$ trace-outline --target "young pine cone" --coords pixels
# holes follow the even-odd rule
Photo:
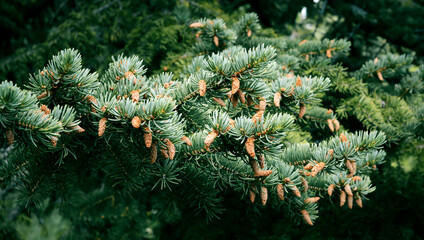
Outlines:
[[[165,139],[165,143],[167,147],[168,154],[170,159],[173,160],[175,156],[176,151],[175,148],[174,144],[168,139]]]
[[[157,158],[157,146],[158,145],[155,144],[151,145],[150,150],[150,164],[156,163],[155,162]]]
[[[276,107],[280,107],[281,97],[282,99],[282,97],[280,92],[276,92],[274,95],[274,104]]]
[[[182,137],[182,141],[184,141],[188,146],[192,146],[192,142],[191,141],[188,137],[184,136]]]
[[[231,92],[231,95],[234,95],[238,91],[240,86],[240,82],[238,78],[234,76],[233,75],[232,80]]]
[[[306,223],[312,226],[313,224],[310,217],[309,213],[305,210],[302,210],[300,211],[302,216]]]
[[[301,103],[299,111],[299,116],[297,117],[302,118],[303,117],[306,111],[306,107],[303,103],[302,105]]]
[[[211,132],[208,135],[205,139],[205,142],[204,140],[206,150],[210,151],[209,150],[209,148],[210,146],[218,135],[219,133],[219,132],[215,130]]]
[[[6,135],[8,143],[8,145],[12,145],[14,141],[14,134],[12,129],[7,129],[6,131]]]
[[[261,189],[261,193],[260,198],[261,196],[262,205],[265,206],[268,198],[268,193],[267,188],[263,186]]]
[[[252,137],[251,137],[247,139],[245,143],[245,147],[248,154],[253,158],[255,157],[254,140],[256,140]]]
[[[206,92],[206,82],[204,80],[200,80],[199,83],[199,90],[200,96],[204,96]]]
[[[348,195],[347,200],[349,210],[350,209],[354,208],[353,207],[353,195]]]
[[[328,195],[331,196],[332,196],[332,194],[334,190],[334,188],[337,186],[335,184],[331,184],[328,188]]]
[[[303,202],[306,204],[311,203],[315,203],[321,198],[319,197],[310,197],[312,198],[308,198]]]
[[[140,128],[141,122],[142,122],[140,118],[137,116],[136,116],[132,118],[131,123],[134,128]]]
[[[145,129],[145,133],[143,135],[144,142],[146,147],[149,148],[152,146],[152,134],[150,130],[148,130],[150,129],[146,127]]]
[[[278,184],[277,187],[277,193],[278,197],[280,200],[284,200],[284,188],[282,184]]]
[[[99,121],[98,136],[100,137],[104,134],[106,127],[107,118],[103,118]]]
[[[329,128],[331,132],[334,132],[335,129],[334,128],[333,123],[331,119],[327,119],[327,123]]]
[[[340,207],[341,207],[345,204],[346,200],[346,193],[342,190],[341,189],[340,200]]]

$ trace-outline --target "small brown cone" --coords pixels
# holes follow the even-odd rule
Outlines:
[[[304,104],[300,104],[299,115],[298,117],[301,118],[303,117],[306,111],[306,106]]]
[[[283,201],[284,199],[284,188],[282,184],[277,184],[277,194],[279,199]]]
[[[173,160],[175,156],[176,150],[175,151],[175,146],[169,139],[165,139],[165,141],[164,141],[167,147],[168,154],[170,159]]]
[[[98,136],[100,137],[104,134],[106,127],[107,118],[103,118],[99,121]]]
[[[249,191],[250,199],[251,203],[254,203],[256,196],[256,194],[254,190],[250,189]]]
[[[356,197],[358,198],[355,198],[355,201],[357,205],[361,208],[363,207],[362,203],[362,199],[360,197]]]
[[[377,57],[374,59],[374,64],[377,64],[379,60]]]
[[[353,195],[348,195],[347,200],[348,205],[349,209],[352,209],[353,207]]]
[[[362,178],[359,176],[356,176],[352,177],[351,181],[362,181]]]
[[[6,132],[6,134],[8,145],[12,145],[14,141],[14,134],[12,129],[7,129]]]
[[[310,203],[315,203],[321,198],[319,197],[310,197],[312,198],[308,198],[303,202],[307,204]]]
[[[256,156],[254,146],[254,140],[256,140],[252,137],[251,137],[247,139],[245,143],[245,147],[248,154],[253,158]]]
[[[215,102],[216,102],[223,107],[226,107],[226,103],[220,98],[213,98]]]
[[[233,107],[236,107],[238,103],[238,99],[234,94],[231,98],[231,100]]]
[[[378,70],[377,75],[379,79],[379,80],[383,81],[384,79],[382,74],[380,70],[379,72]]]
[[[334,128],[333,123],[331,119],[327,119],[328,126],[331,132],[334,132],[335,129]]]
[[[219,45],[219,40],[218,36],[214,35],[213,40],[214,43],[217,48]]]
[[[377,167],[375,163],[373,166],[372,164],[372,167],[374,171],[377,170]]]
[[[326,55],[329,59],[330,58],[332,57],[331,50],[332,49],[327,49],[326,51]]]
[[[46,114],[44,115],[50,114],[51,111],[50,110],[46,105],[41,105],[40,109]]]
[[[141,122],[142,122],[140,118],[137,116],[136,116],[132,118],[131,122],[133,127],[136,128],[140,128]]]
[[[249,106],[254,104],[253,100],[251,96],[247,96],[247,105]]]
[[[54,148],[55,147],[56,147],[58,140],[58,138],[54,136],[52,137],[50,137],[51,142]]]
[[[231,93],[230,91],[231,95],[234,95],[238,91],[240,87],[240,83],[239,79],[235,76],[231,77],[232,78]]]
[[[138,102],[140,97],[140,93],[136,90],[132,90],[134,91],[131,91],[131,95],[132,101],[136,103]]]
[[[345,204],[346,200],[346,193],[342,190],[341,189],[340,200],[340,207],[341,207]]]
[[[45,92],[41,93],[41,94],[37,96],[37,99],[42,99],[48,96],[48,93],[46,92]]]
[[[351,188],[349,184],[346,184],[344,188],[345,191],[348,196],[353,196],[353,194],[351,190]]]
[[[247,37],[251,37],[252,33],[253,32],[249,29],[247,32]]]
[[[330,159],[334,158],[333,157],[334,150],[332,149],[330,149],[327,153],[326,157],[327,159],[330,155]]]
[[[327,114],[331,114],[332,112],[332,110],[331,109],[327,109],[329,110],[325,113]]]
[[[313,168],[313,164],[314,163],[310,162],[308,164],[304,166],[304,169],[307,170],[311,170]]]
[[[152,146],[152,137],[153,139],[151,131],[147,128],[145,128],[145,133],[143,135],[144,142],[146,147],[149,148]]]
[[[209,148],[210,146],[218,135],[219,132],[215,130],[211,132],[210,132],[207,137],[206,137],[204,142],[205,144],[206,150],[210,151],[209,150]]]
[[[297,187],[298,186],[295,186],[291,187],[292,190],[295,195],[295,196],[300,197],[301,197],[301,194]]]
[[[166,147],[160,146],[159,149],[161,155],[165,158],[169,158],[169,156],[168,151]]]
[[[255,123],[257,123],[262,117],[264,113],[264,111],[259,111],[252,117],[252,121]]]
[[[347,142],[348,140],[346,136],[342,133],[341,132],[339,140],[342,142]]]
[[[303,217],[304,221],[308,224],[312,226],[313,224],[310,217],[309,213],[305,210],[301,210],[300,212]]]
[[[355,175],[356,173],[357,168],[356,165],[356,161],[352,161],[351,163],[352,167],[353,170],[352,175]]]
[[[328,188],[328,190],[327,191],[329,196],[332,196],[332,194],[334,190],[334,188],[337,186],[335,184],[331,184]]]
[[[259,161],[260,160],[259,164],[261,169],[264,169],[265,167],[265,158],[263,154],[259,154],[258,157]]]
[[[336,131],[338,131],[340,127],[340,124],[338,120],[336,119],[332,119],[332,123],[334,124],[335,130]]]
[[[261,201],[263,206],[265,206],[268,198],[268,192],[267,188],[263,186],[261,189],[261,196],[260,194]]]
[[[294,84],[298,87],[301,87],[302,85],[302,81],[300,77],[297,77],[296,80],[296,84]]]
[[[189,25],[190,28],[195,28],[204,27],[204,24],[203,24],[199,22],[196,22]]]
[[[308,184],[305,178],[301,178],[302,184],[304,188],[305,189],[301,192],[306,192],[308,189]]]
[[[182,138],[182,142],[183,140],[188,146],[192,146],[192,142],[191,141],[187,136],[183,136]]]
[[[281,94],[280,92],[276,92],[274,95],[274,104],[276,107],[280,107],[281,98]]]
[[[151,144],[150,151],[150,164],[152,164],[156,161],[157,157],[157,147],[156,143],[152,145]]]
[[[346,166],[349,171],[349,173],[353,176],[352,172],[353,174],[353,169],[351,161],[347,160],[346,159],[345,164]]]
[[[312,168],[311,172],[311,176],[313,177],[317,175],[325,166],[325,163],[323,162],[321,162],[317,164]]]
[[[71,128],[71,129],[77,132],[78,133],[86,132],[84,131],[86,130],[82,128],[78,125],[74,126]]]
[[[237,91],[238,97],[243,104],[247,102],[246,101],[245,95],[240,89]]]
[[[306,40],[301,40],[303,41],[299,42],[298,46],[299,44],[299,46],[305,43],[306,42],[308,41],[305,39]]]
[[[199,83],[199,90],[200,96],[204,96],[206,92],[206,82],[204,80],[200,80]]]
[[[265,99],[264,99],[260,101],[259,106],[259,111],[265,111],[266,107],[267,104]]]

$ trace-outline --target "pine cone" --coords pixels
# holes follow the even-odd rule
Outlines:
[[[249,29],[247,32],[247,37],[251,37],[252,33],[253,32]]]
[[[153,139],[151,131],[147,127],[143,130],[145,130],[145,133],[143,135],[144,142],[146,147],[149,148],[152,146],[152,139]]]
[[[105,118],[103,118],[99,121],[98,136],[100,137],[104,134],[106,127],[107,118],[103,117]]]
[[[276,92],[274,95],[274,103],[276,107],[280,107],[281,98],[282,98],[281,94],[280,92]]]
[[[349,184],[346,184],[344,188],[345,191],[348,196],[353,196],[353,194],[351,190],[351,188]]]
[[[255,157],[254,140],[256,140],[252,137],[251,137],[247,139],[245,143],[245,147],[248,154],[253,158]]]
[[[12,145],[14,141],[14,133],[12,129],[7,129],[6,132],[6,136],[8,143],[8,145]]]
[[[260,159],[259,165],[260,163],[260,168],[263,169],[265,168],[265,158],[263,154],[259,154],[258,157],[259,161]]]
[[[327,49],[326,51],[326,55],[329,59],[330,58],[332,57],[331,50],[332,49]]]
[[[329,128],[331,132],[334,132],[335,129],[334,128],[333,123],[331,119],[327,119],[327,123]]]
[[[237,106],[238,102],[238,98],[234,95],[232,95],[231,98],[232,103],[234,108]]]
[[[256,197],[256,193],[251,189],[249,190],[250,198],[251,203],[254,203]]]
[[[238,91],[240,86],[240,82],[238,78],[235,76],[234,76],[230,78],[232,78],[232,81],[231,92],[231,95],[234,95]]]
[[[319,197],[310,197],[312,198],[308,198],[303,202],[306,204],[311,203],[315,203],[321,198]]]
[[[259,106],[259,111],[265,111],[266,107],[267,104],[265,99],[264,99],[260,101]]]
[[[215,102],[216,102],[223,107],[226,107],[226,103],[220,98],[213,98]]]
[[[131,95],[132,101],[136,103],[138,102],[140,97],[140,93],[136,90],[132,90],[134,91],[131,91]]]
[[[349,209],[352,209],[353,207],[353,195],[348,195],[347,200]]]
[[[51,114],[50,113],[51,111],[50,110],[46,105],[41,105],[40,109],[45,113],[45,115]]]
[[[296,84],[294,84],[298,87],[301,87],[302,85],[302,81],[300,77],[297,77],[296,82]]]
[[[132,118],[131,122],[133,127],[136,128],[140,128],[141,122],[142,122],[140,118],[137,116],[136,116]]]
[[[332,149],[330,149],[327,153],[326,157],[327,159],[330,154],[330,159],[334,158],[333,157],[334,150]]]
[[[169,156],[167,148],[166,148],[162,146],[159,147],[160,154],[161,152],[162,157],[167,158],[169,158]]]
[[[312,168],[311,172],[311,176],[313,177],[317,175],[325,166],[325,163],[323,162],[321,162],[317,164]]]
[[[356,197],[358,198],[355,198],[355,201],[360,208],[364,207],[363,206],[362,203],[362,199],[360,197]]]
[[[78,125],[72,127],[70,128],[78,133],[81,133],[86,131]]]
[[[335,131],[338,131],[340,127],[340,124],[338,120],[336,119],[332,119],[333,125],[334,123]]]
[[[313,168],[313,164],[314,163],[310,162],[308,164],[304,166],[304,169],[307,170],[311,170]]]
[[[168,139],[165,139],[164,141],[167,147],[168,154],[170,159],[173,160],[175,156],[176,151],[175,148],[174,144]]]
[[[267,188],[263,186],[261,189],[261,193],[260,198],[261,196],[262,205],[265,206],[268,198],[268,193]]]
[[[335,184],[331,184],[328,188],[328,195],[331,196],[332,196],[332,194],[334,190],[334,188],[337,186]]]
[[[259,111],[252,117],[252,121],[256,124],[262,117],[264,113],[264,111]]]
[[[239,88],[237,92],[238,96],[238,97],[243,104],[246,102],[245,95]]]
[[[218,135],[219,133],[219,132],[215,130],[211,132],[210,132],[207,137],[206,137],[204,142],[205,144],[206,150],[210,151],[209,150],[209,148],[210,146]]]
[[[346,200],[346,193],[342,190],[341,189],[340,200],[340,207],[341,207],[345,204]]]
[[[306,106],[305,105],[301,103],[300,106],[299,112],[299,116],[297,117],[302,118],[303,117],[306,111]]]
[[[157,158],[157,146],[155,142],[152,146],[151,144],[150,151],[150,164],[156,163],[155,162]]]
[[[308,189],[308,184],[305,178],[301,178],[302,184],[304,188],[303,192],[306,192]]]
[[[190,28],[195,28],[204,27],[204,24],[203,24],[199,22],[196,22],[189,25]]]
[[[300,197],[301,197],[301,194],[297,187],[298,186],[294,186],[291,188],[293,192],[295,195],[295,196]]]
[[[214,43],[217,48],[219,45],[219,40],[218,36],[214,35],[213,40]]]
[[[206,92],[206,82],[204,80],[200,80],[199,83],[199,90],[200,96],[204,96]]]
[[[283,201],[284,199],[284,188],[282,184],[277,184],[277,194],[279,199]]]
[[[306,223],[312,226],[313,224],[310,217],[309,213],[305,210],[302,210],[300,211],[302,216]]]
[[[192,142],[191,141],[188,137],[184,136],[182,137],[182,141],[184,141],[188,146],[192,146]]]

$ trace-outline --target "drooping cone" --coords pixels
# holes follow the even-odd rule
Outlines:
[[[299,116],[297,117],[302,118],[303,117],[306,111],[306,106],[305,105],[301,103],[300,106],[299,112]]]
[[[234,108],[237,106],[238,102],[238,98],[234,95],[231,96],[231,101]]]
[[[243,104],[246,102],[245,94],[239,89],[237,92],[238,96],[238,97]]]
[[[192,142],[191,141],[187,136],[183,136],[182,138],[182,142],[183,140],[188,146],[192,146]]]
[[[58,138],[54,136],[52,137],[50,137],[51,142],[54,148],[55,147],[56,147],[58,140]]]
[[[42,99],[48,96],[48,93],[46,92],[45,92],[41,93],[41,94],[37,96],[37,99]]]
[[[280,107],[281,97],[282,97],[280,92],[276,92],[274,95],[274,104],[276,107]]]
[[[150,129],[146,127],[144,130],[145,130],[145,133],[143,135],[144,142],[146,147],[149,148],[152,146],[152,134],[150,130],[148,130]]]
[[[251,37],[252,33],[253,32],[249,29],[247,32],[247,37]]]
[[[353,195],[348,195],[347,200],[348,205],[349,209],[352,209],[353,207]]]
[[[379,79],[379,80],[383,81],[384,79],[382,74],[381,71],[377,71],[377,75]]]
[[[266,107],[267,104],[265,99],[264,99],[260,101],[259,106],[259,111],[265,111]]]
[[[335,131],[338,131],[340,127],[340,124],[338,120],[336,119],[332,119],[333,125],[334,123]]]
[[[12,145],[14,141],[14,134],[12,129],[7,129],[6,131],[6,135],[8,143],[8,145]]]
[[[175,148],[174,144],[168,139],[165,139],[164,141],[167,147],[168,154],[170,159],[173,160],[175,156],[176,151]]]
[[[157,147],[156,143],[152,145],[151,144],[150,151],[150,164],[152,164],[156,161],[157,157]]]
[[[341,132],[339,139],[341,142],[347,142],[348,140],[346,136],[342,133]]]
[[[353,176],[356,172],[357,167],[356,166],[356,161],[352,161],[351,163],[353,171],[352,174]]]
[[[168,151],[166,147],[160,146],[159,149],[161,155],[165,158],[169,158],[169,156]]]
[[[296,187],[298,186],[293,185],[295,186],[291,187],[292,190],[295,196],[300,197],[301,197],[301,194],[298,188]]]
[[[313,224],[310,217],[309,213],[305,210],[301,210],[300,212],[303,217],[303,218],[307,224],[308,224],[312,226]]]
[[[329,59],[330,58],[332,57],[331,50],[332,49],[327,49],[326,51],[326,55]]]
[[[335,184],[331,184],[328,188],[328,195],[331,196],[332,196],[332,194],[334,190],[334,188],[337,186]]]
[[[331,119],[327,119],[327,123],[329,128],[331,132],[334,132],[335,129],[334,128],[333,123]]]
[[[189,25],[190,28],[195,28],[204,27],[204,24],[203,24],[199,22],[196,22]]]
[[[351,188],[349,184],[346,184],[344,188],[345,191],[348,196],[353,196],[353,194],[351,190]]]
[[[362,203],[362,199],[360,197],[356,197],[358,198],[355,198],[355,201],[357,205],[361,208],[363,207]]]
[[[132,118],[131,122],[133,127],[136,128],[140,128],[141,122],[142,122],[140,118],[137,116],[136,116]]]
[[[379,60],[377,57],[374,59],[374,64],[377,64]]]
[[[351,181],[360,181],[363,179],[359,176],[356,176],[352,177]]]
[[[296,82],[295,86],[296,85],[298,87],[302,86],[302,81],[300,77],[297,77]]]
[[[340,207],[341,207],[345,204],[346,200],[346,193],[342,190],[341,189],[340,200]]]
[[[272,174],[272,170],[263,170],[265,171],[260,170],[257,162],[253,159],[252,158],[249,162],[249,164],[251,167],[254,173],[254,176],[257,177],[266,177]]]
[[[268,193],[267,188],[263,186],[261,189],[261,196],[260,194],[261,201],[263,206],[265,206],[268,198]]]
[[[223,107],[226,107],[226,105],[224,101],[220,98],[213,98],[215,102],[216,102]]]
[[[231,77],[232,79],[231,91],[231,95],[234,95],[238,91],[240,86],[240,82],[239,79],[235,76]]]
[[[330,160],[331,158],[332,160],[334,151],[335,150],[331,149],[327,152],[326,158],[328,158],[328,156],[330,156]]]
[[[317,175],[325,166],[325,163],[323,162],[321,162],[317,164],[312,168],[311,172],[311,176],[313,177]]]
[[[252,117],[252,121],[256,124],[262,117],[264,113],[264,111],[259,111]]]
[[[312,198],[308,198],[303,202],[307,204],[310,203],[315,203],[321,198],[319,197],[310,197]]]
[[[104,134],[106,127],[107,118],[103,118],[99,121],[98,136],[100,137]]]
[[[218,36],[214,35],[213,40],[214,43],[217,48],[219,45],[219,40]]]
[[[209,150],[209,148],[210,146],[218,135],[219,132],[215,130],[211,132],[210,132],[205,139],[205,142],[204,140],[206,150],[210,151]]]
[[[254,190],[250,189],[249,191],[250,199],[251,203],[254,203],[256,196],[256,194]]]
[[[304,188],[303,192],[306,192],[308,189],[308,184],[305,178],[301,178],[302,184]]]
[[[247,97],[247,105],[249,106],[254,104],[252,97],[249,95]]]
[[[259,161],[260,160],[259,164],[261,169],[264,169],[265,167],[265,158],[263,154],[259,154],[258,157]]]
[[[132,101],[136,103],[138,102],[140,97],[140,93],[136,90],[132,90],[134,91],[131,91],[131,95]]]
[[[247,139],[245,143],[245,147],[248,154],[253,158],[256,156],[254,146],[254,140],[256,140],[252,137],[251,137]]]
[[[284,200],[284,188],[282,184],[277,184],[277,193],[278,197],[280,200]]]
[[[199,92],[200,96],[204,96],[206,92],[206,82],[204,80],[200,80],[199,83]]]

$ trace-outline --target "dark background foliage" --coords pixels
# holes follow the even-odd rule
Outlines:
[[[264,1],[225,0],[219,1],[121,1],[115,0],[77,1],[27,0],[23,1],[0,1],[0,27],[3,36],[0,41],[0,79],[13,81],[24,87],[29,74],[43,67],[50,57],[65,48],[74,48],[79,50],[83,56],[84,66],[101,72],[105,70],[111,57],[119,54],[136,55],[143,59],[150,73],[178,70],[179,63],[184,61],[184,52],[193,45],[194,37],[187,25],[193,20],[203,17],[220,17],[229,22],[234,21],[245,12],[256,12],[265,31],[270,35],[282,35],[306,39],[323,38],[344,38],[352,42],[350,55],[340,61],[351,70],[357,70],[365,61],[390,52],[400,54],[407,53],[415,56],[415,65],[423,64],[424,43],[424,1],[383,0],[369,1],[294,1],[286,0]],[[152,217],[139,208],[139,215],[146,218],[146,229],[153,227],[156,235],[143,234],[152,238],[171,239],[220,239],[224,238],[241,239],[422,239],[424,208],[421,202],[424,198],[424,157],[422,145],[411,147],[400,144],[392,144],[385,147],[388,152],[387,161],[372,177],[377,189],[364,204],[364,208],[351,211],[335,207],[327,201],[320,204],[320,217],[315,226],[296,225],[287,217],[278,215],[267,208],[259,214],[249,211],[248,203],[239,199],[238,194],[227,192],[225,198],[234,200],[225,202],[225,211],[221,219],[207,223],[203,216],[193,215],[189,209],[182,209],[179,216],[164,215],[151,221]],[[19,225],[32,217],[27,211],[16,206],[13,200],[3,198],[0,191],[0,237],[11,239],[18,238]],[[39,222],[39,227],[69,225],[65,218],[73,215],[65,210],[59,215],[47,202],[44,210],[38,210],[38,215],[33,222]],[[350,129],[367,129],[356,118],[350,118],[345,124]],[[106,231],[110,226],[106,224],[88,228],[94,232]],[[55,216],[57,225],[48,225],[40,219]],[[307,18],[302,18],[298,13],[307,8]],[[113,229],[106,235],[113,239]],[[98,237],[105,236],[99,232]]]

